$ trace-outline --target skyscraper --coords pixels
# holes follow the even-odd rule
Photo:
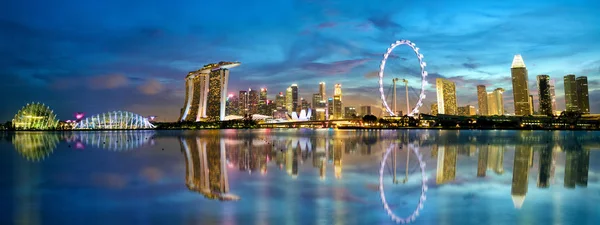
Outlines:
[[[298,88],[297,84],[293,84],[291,85],[292,93],[292,111],[299,113],[301,105],[299,105]]]
[[[337,84],[335,85],[334,94],[334,99],[333,97],[334,102],[334,106],[333,111],[334,109],[334,114],[333,114],[335,119],[342,119],[343,117],[342,99],[342,95],[341,84]]]
[[[575,75],[566,75],[568,76],[564,76],[564,87],[565,95],[566,111],[579,111],[578,107],[579,105],[577,99],[578,101],[577,92],[577,86],[576,82]]]
[[[477,88],[478,103],[479,115],[488,115],[488,103],[487,99],[488,99],[487,95],[486,86],[482,85],[478,85]]]
[[[240,62],[221,62],[217,63],[207,64],[197,71],[190,72],[186,77],[186,98],[179,121],[199,121],[203,118],[209,118],[215,120],[223,120],[226,112],[227,87],[229,75],[229,69],[240,65]]]
[[[293,90],[291,86],[286,89],[285,102],[285,107],[288,113],[290,114],[292,113],[294,108],[293,103]]]
[[[321,95],[322,99],[320,100],[325,101],[327,100],[326,95],[326,83],[324,82],[320,82],[319,85],[319,94]]]
[[[238,97],[233,94],[229,94],[227,98],[226,109],[226,116],[229,115],[238,115],[239,113],[237,108],[239,104]]]
[[[456,94],[455,83],[449,80],[441,78],[436,78],[437,103],[438,109],[438,113],[440,114],[457,115],[457,101]]]
[[[533,95],[529,95],[529,107],[530,115],[533,115],[535,112],[534,104]]]
[[[259,114],[264,115],[269,115],[272,113],[268,112],[267,101],[267,88],[261,88],[260,91],[259,100],[258,102]]]
[[[436,103],[432,103],[430,110],[430,114],[434,116],[437,116],[439,110],[438,109],[438,104]]]
[[[250,115],[257,114],[259,114],[258,113],[259,93],[255,90],[249,89],[249,93],[248,104],[249,111],[248,109]]]
[[[317,108],[318,104],[322,101],[323,101],[322,99],[322,95],[319,93],[315,93],[314,95],[313,93],[312,103],[312,107],[313,109]]]
[[[356,108],[354,107],[344,107],[344,118],[348,119],[352,119],[354,115],[355,117],[357,113],[356,112]]]
[[[538,95],[539,103],[538,110],[539,114],[544,115],[552,116],[553,115],[552,104],[552,97],[551,92],[550,77],[547,75],[538,75],[537,77]]]
[[[557,110],[556,100],[555,87],[555,80],[553,79],[551,79],[550,84],[550,91],[552,106],[552,113],[555,114]]]
[[[307,111],[310,107],[310,104],[303,98],[301,98],[301,110],[305,110],[307,113]]]
[[[587,77],[585,76],[581,76],[576,78],[577,92],[577,98],[578,108],[581,113],[588,114],[590,113],[589,99],[588,84]]]
[[[503,95],[504,89],[500,88],[496,88],[493,92],[488,93],[488,102],[487,100],[488,108],[488,115],[504,115],[505,111],[504,112]]]
[[[280,110],[281,109],[285,108],[285,97],[282,92],[278,92],[280,93],[276,96],[275,105],[276,103],[276,109]]]
[[[360,115],[363,116],[367,115],[371,115],[371,106],[361,106],[360,111]]]
[[[246,91],[239,91],[238,102],[238,114],[242,116],[244,116],[247,112],[248,114],[248,92]]]
[[[528,73],[525,64],[521,55],[515,55],[511,67],[511,72],[513,92],[515,115],[521,116],[524,115],[531,115],[531,105],[529,97],[528,82]]]
[[[328,119],[333,119],[334,107],[334,100],[333,98],[329,98],[327,102],[327,108],[326,113],[328,117]]]

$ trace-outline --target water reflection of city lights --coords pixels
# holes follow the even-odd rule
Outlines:
[[[12,142],[15,149],[29,161],[40,161],[44,159],[52,153],[57,146],[59,142],[59,135],[55,133],[41,132],[16,132],[12,139]]]

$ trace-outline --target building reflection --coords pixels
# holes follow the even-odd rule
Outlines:
[[[239,197],[229,193],[229,181],[227,175],[228,164],[226,159],[225,142],[220,139],[193,137],[181,137],[180,142],[185,155],[186,173],[186,185],[189,190],[197,192],[209,199],[215,199],[225,201],[238,200]]]
[[[42,161],[52,153],[57,146],[60,140],[60,136],[58,133],[50,132],[16,132],[12,137],[12,143],[15,149],[25,158],[29,161]]]
[[[76,143],[74,147],[78,148],[93,147],[113,151],[125,151],[139,148],[146,145],[154,145],[154,140],[155,132],[151,130],[140,131],[132,130],[125,130],[121,131],[109,131],[87,132],[81,132],[71,133],[67,139],[68,143],[72,141]]]
[[[450,182],[455,180],[456,176],[457,151],[456,146],[448,145],[439,146],[437,152],[437,163],[436,184],[442,184]]]

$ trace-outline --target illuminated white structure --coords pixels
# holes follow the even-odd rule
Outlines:
[[[422,103],[426,96],[425,93],[425,88],[427,84],[426,78],[428,75],[427,71],[425,70],[426,64],[424,60],[423,61],[424,56],[419,52],[419,48],[415,44],[408,40],[398,40],[389,47],[386,52],[380,66],[379,77],[379,91],[381,95],[381,99],[386,110],[390,116],[395,116],[395,112],[389,107],[386,101],[383,84],[384,72],[386,62],[389,56],[396,47],[402,45],[406,45],[412,48],[416,55],[418,59],[421,70],[421,89],[420,93],[419,98],[411,112],[407,112],[409,117],[419,113],[419,109],[423,103]]]
[[[114,112],[109,112],[92,116],[85,119],[79,122],[75,125],[74,129],[98,129],[107,130],[130,129],[152,129],[156,127],[150,123],[148,119],[139,115],[135,114],[131,112],[121,111],[112,111]]]
[[[286,114],[288,120],[291,121],[309,121],[312,115],[312,110],[310,109],[308,109],[308,113],[306,110],[301,110],[299,117],[296,112],[292,112],[292,114]]]
[[[129,150],[136,149],[149,144],[154,145],[153,137],[156,132],[152,130],[142,131],[120,130],[118,131],[110,131],[88,132],[79,132],[75,133],[74,140],[81,142],[85,146],[92,146],[96,148],[104,149],[112,151],[124,151]]]

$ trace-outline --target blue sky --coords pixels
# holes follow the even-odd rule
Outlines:
[[[94,2],[67,0],[46,1],[14,0],[0,6],[0,89],[2,107],[0,121],[9,120],[26,102],[37,101],[50,105],[61,119],[73,119],[73,112],[82,111],[91,114],[112,110],[128,110],[144,115],[155,115],[164,120],[175,120],[183,103],[185,74],[208,63],[222,61],[240,61],[242,66],[232,69],[228,90],[233,93],[242,89],[268,87],[270,98],[293,83],[298,83],[301,97],[308,98],[317,91],[319,81],[326,81],[328,94],[333,93],[333,84],[342,83],[345,106],[378,105],[377,79],[372,75],[378,70],[382,55],[391,43],[400,39],[408,39],[416,43],[425,57],[430,75],[428,82],[433,84],[436,77],[449,78],[457,83],[459,105],[476,104],[476,84],[486,84],[490,89],[501,87],[505,89],[505,107],[509,112],[513,110],[510,77],[510,65],[514,54],[522,54],[529,71],[529,78],[532,94],[536,95],[535,75],[548,74],[557,81],[557,101],[560,109],[564,108],[562,76],[569,74],[588,76],[590,83],[590,99],[593,113],[600,112],[600,44],[600,2],[591,0],[515,1],[477,1],[473,0],[417,1],[386,0],[374,1],[345,0],[177,1],[124,1],[109,0]],[[397,48],[386,69],[386,87],[392,77],[407,78],[414,87],[420,82],[417,61],[413,53],[406,46]],[[434,102],[434,86],[429,84],[426,106]],[[428,112],[428,106],[421,111]]]

